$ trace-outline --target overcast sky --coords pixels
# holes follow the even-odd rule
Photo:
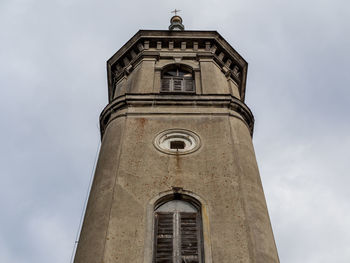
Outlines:
[[[350,75],[350,0],[271,0],[181,1],[158,0],[143,1],[39,0],[0,0],[0,121],[1,125],[0,168],[0,263],[70,263],[71,256],[99,143],[98,116],[107,102],[106,61],[140,29],[168,29],[171,9],[180,8],[186,29],[196,30],[216,30],[249,62],[246,102],[253,112],[256,119],[254,141],[260,171],[281,263],[350,263],[350,157],[349,91]]]

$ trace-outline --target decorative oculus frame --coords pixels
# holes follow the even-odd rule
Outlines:
[[[182,129],[170,129],[162,132],[157,135],[154,140],[154,145],[156,149],[164,153],[169,154],[188,154],[193,152],[199,149],[201,145],[200,137],[196,134],[188,130]]]

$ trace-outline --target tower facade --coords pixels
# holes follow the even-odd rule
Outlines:
[[[252,143],[254,117],[244,102],[247,71],[247,62],[215,31],[184,31],[181,18],[174,16],[171,21],[172,25],[168,30],[140,30],[107,61],[109,103],[101,113],[100,120],[102,143],[74,263],[186,263],[279,262],[266,204]]]

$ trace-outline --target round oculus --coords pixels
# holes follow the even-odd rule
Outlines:
[[[158,134],[154,140],[154,146],[159,150],[164,153],[171,154],[186,154],[191,153],[195,151],[200,148],[200,139],[198,135],[188,130],[182,129],[169,129],[171,130],[166,130]]]

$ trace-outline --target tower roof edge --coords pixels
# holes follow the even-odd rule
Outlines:
[[[107,61],[108,64],[112,63],[125,53],[129,48],[139,40],[144,37],[156,38],[163,37],[179,38],[183,37],[190,38],[198,38],[209,37],[215,39],[220,40],[223,45],[230,50],[234,52],[238,59],[244,63],[242,64],[248,64],[248,62],[232,47],[218,31],[214,30],[192,30],[180,31],[158,30],[147,30],[141,29],[136,33]]]

